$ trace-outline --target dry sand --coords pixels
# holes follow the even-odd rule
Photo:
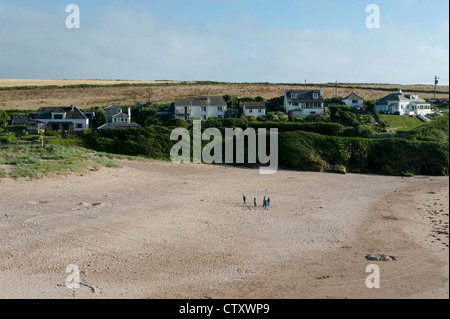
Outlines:
[[[359,175],[338,175],[321,173],[282,171],[270,176],[259,175],[257,170],[192,164],[177,165],[163,162],[120,161],[122,169],[107,169],[85,176],[49,179],[31,182],[6,179],[0,183],[0,298],[448,298],[449,260],[448,215],[449,177],[417,177],[411,178]],[[380,267],[381,289],[369,289],[365,287],[367,265],[375,263]],[[79,266],[81,273],[81,289],[65,288],[66,267],[71,264]],[[366,254],[388,254],[398,258],[395,262],[371,262],[365,259]],[[271,196],[272,204],[268,211],[261,208],[262,196]],[[251,203],[254,195],[258,198],[258,207],[240,202],[244,193]]]

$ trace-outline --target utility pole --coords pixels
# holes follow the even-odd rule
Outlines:
[[[336,99],[338,96],[338,91],[337,84],[337,80],[335,84],[336,92]]]
[[[438,80],[440,79],[436,76],[435,76],[434,91],[434,98],[436,101],[436,95],[437,85],[439,82]]]
[[[148,94],[148,104],[152,103],[151,102],[151,87],[149,87]]]
[[[307,80],[305,78],[305,84],[304,85],[306,89],[307,84]]]

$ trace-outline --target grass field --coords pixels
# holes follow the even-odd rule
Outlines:
[[[387,128],[388,129],[393,129],[397,130],[408,131],[416,128],[423,125],[428,125],[419,119],[420,118],[414,117],[397,115],[379,114],[378,113],[378,117],[380,121],[385,121],[390,124]]]
[[[66,147],[58,145],[49,145],[44,147],[36,146],[9,146],[0,149],[0,165],[5,165],[12,166],[8,175],[15,179],[24,178],[32,180],[50,176],[67,175],[76,173],[81,174],[91,171],[97,171],[103,167],[121,167],[111,160],[103,156],[79,147]],[[5,170],[1,169],[0,174],[3,178],[7,176]]]
[[[84,145],[84,143],[82,139],[48,139],[46,143],[48,144],[46,145],[60,145],[68,147],[80,146],[83,147]]]
[[[117,105],[132,105],[138,103],[144,103],[150,100],[157,103],[169,103],[178,98],[211,94],[212,95],[223,95],[228,94],[235,95],[240,98],[261,96],[266,99],[283,96],[286,89],[316,89],[321,85],[313,86],[254,83],[189,84],[183,85],[157,85],[153,82],[145,82],[154,84],[148,87],[144,86],[116,87],[64,88],[19,90],[6,90],[0,91],[0,109],[7,110],[35,110],[44,106],[55,106],[74,105],[80,108],[88,108],[96,106],[106,106],[113,103]],[[401,89],[406,92],[425,91],[429,93],[419,93],[420,98],[433,98],[433,87],[421,85],[415,86],[408,85],[368,84],[353,84],[361,88],[337,88],[338,96],[345,97],[353,92],[368,100],[376,100],[390,93],[389,88],[393,92],[397,89]],[[68,80],[25,80],[0,80],[0,86],[24,86],[30,83],[37,86],[54,85],[69,85]],[[332,87],[324,87],[324,98],[331,98],[336,96],[336,89]],[[449,92],[449,86],[440,86],[438,91]],[[92,84],[92,81],[77,81],[78,84]],[[449,94],[438,94],[438,98],[448,98]],[[121,81],[106,81],[106,83],[117,84]],[[98,82],[94,84],[106,84],[102,81]],[[351,86],[349,83],[342,86]],[[362,88],[367,86],[367,89]]]
[[[161,83],[177,83],[177,81],[138,81],[116,80],[72,80],[66,79],[68,80],[34,79],[0,79],[0,87],[9,87],[32,86],[53,86],[78,85],[82,84],[97,85],[111,85],[124,83],[129,84],[140,84],[147,83],[152,84]]]

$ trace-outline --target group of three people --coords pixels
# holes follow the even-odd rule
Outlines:
[[[270,199],[268,196],[266,200],[266,197],[264,197],[263,202],[263,206],[266,210],[270,205]],[[257,205],[257,200],[255,196],[253,202],[254,203],[254,207],[258,206]],[[246,200],[247,200],[245,195],[243,195],[243,200],[244,204],[246,204]]]

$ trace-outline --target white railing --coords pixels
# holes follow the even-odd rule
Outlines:
[[[432,121],[428,118],[420,114],[419,113],[418,118],[421,119],[423,121],[429,123],[427,122],[431,122]]]

